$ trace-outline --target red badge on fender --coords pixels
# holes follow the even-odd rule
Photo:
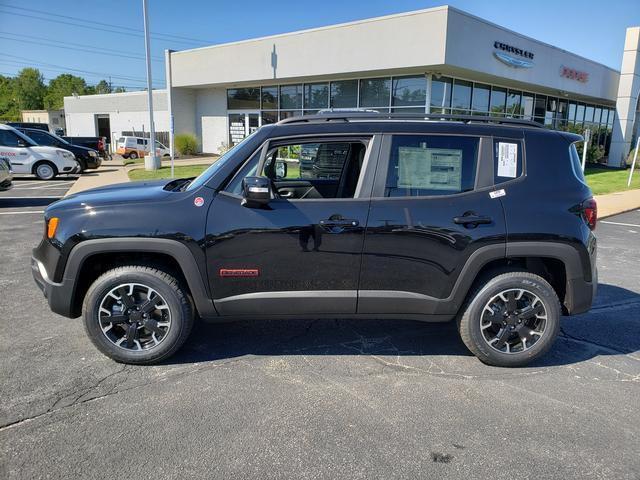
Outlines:
[[[203,197],[196,197],[194,200],[194,205],[198,207],[202,207],[204,205],[204,201]]]

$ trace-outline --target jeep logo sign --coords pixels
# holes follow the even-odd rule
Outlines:
[[[587,83],[589,75],[587,72],[579,71],[565,66],[561,66],[560,71],[560,75],[563,77],[578,81],[583,83]]]
[[[534,56],[532,52],[497,41],[495,41],[494,44],[495,51],[493,53],[496,58],[507,65],[516,68],[530,68],[535,64],[530,60],[533,60]]]

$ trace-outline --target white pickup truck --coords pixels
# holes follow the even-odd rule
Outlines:
[[[14,174],[33,174],[43,180],[49,180],[60,174],[71,174],[80,172],[81,168],[73,153],[63,149],[45,146],[39,146],[27,136],[18,131],[11,126],[0,124],[0,157],[5,157],[10,161]]]

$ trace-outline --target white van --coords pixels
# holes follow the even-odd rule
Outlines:
[[[130,159],[143,158],[150,151],[149,146],[149,138],[127,136],[123,136],[118,139],[116,153],[119,154],[125,158],[132,158]],[[170,156],[170,150],[163,144],[156,140],[156,155],[162,157]]]
[[[60,174],[69,174],[81,172],[80,164],[76,161],[74,154],[64,149],[46,146],[39,146],[27,136],[7,125],[0,124],[0,156],[9,159],[14,174],[33,174],[43,180],[49,180]]]

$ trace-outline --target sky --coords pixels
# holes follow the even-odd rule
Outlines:
[[[154,88],[164,88],[164,49],[181,50],[329,25],[448,4],[509,29],[620,70],[626,27],[640,25],[640,0],[454,0],[446,1],[410,0],[276,0],[267,1],[178,0],[149,0],[149,14],[153,79]],[[88,0],[0,0],[0,74],[13,76],[26,66],[38,67],[48,81],[63,72],[83,76],[90,85],[111,77],[112,86],[124,86],[131,91],[146,87],[146,73],[144,55],[142,0],[112,0],[108,2]]]

